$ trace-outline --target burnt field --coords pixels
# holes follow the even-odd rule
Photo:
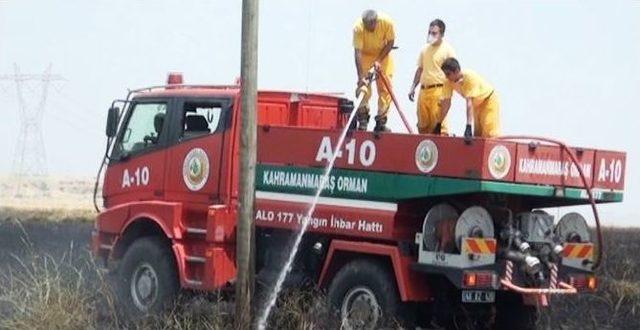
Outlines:
[[[176,308],[161,317],[135,324],[127,324],[118,318],[117,308],[107,284],[109,279],[97,271],[88,251],[93,222],[85,213],[31,212],[0,208],[0,329],[101,329],[112,328],[221,329],[231,328],[233,307],[223,301],[223,294],[211,294],[205,295],[185,294]],[[599,270],[599,289],[597,293],[565,297],[552,297],[552,308],[542,311],[538,324],[540,329],[640,329],[640,229],[624,229],[608,228],[604,230],[605,244],[605,258]],[[287,293],[280,302],[271,324],[273,328],[286,329],[339,328],[339,323],[332,319],[317,292],[301,291]]]

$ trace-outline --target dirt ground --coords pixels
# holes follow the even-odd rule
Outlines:
[[[0,177],[0,270],[24,262],[30,257],[46,255],[56,260],[63,258],[70,258],[77,261],[81,258],[88,259],[91,230],[96,213],[93,207],[92,198],[94,179],[87,177],[74,177],[54,176],[38,178],[19,178],[7,175]]]
[[[9,215],[0,213],[0,269],[9,266],[16,267],[20,261],[24,262],[32,255],[47,254],[55,260],[59,260],[64,257],[69,257],[73,260],[89,258],[89,247],[93,223],[81,219],[58,222],[46,221],[39,219],[22,219]]]

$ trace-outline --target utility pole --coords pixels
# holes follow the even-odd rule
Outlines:
[[[258,0],[243,0],[242,5],[241,75],[241,119],[242,124],[240,140],[241,152],[239,196],[239,206],[236,241],[237,280],[236,285],[236,308],[235,325],[236,329],[249,329],[252,325],[251,301],[254,289],[255,257],[254,243],[255,239],[254,217],[256,146],[257,122],[257,60],[258,38]]]

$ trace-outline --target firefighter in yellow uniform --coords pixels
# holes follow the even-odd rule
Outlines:
[[[414,101],[416,88],[420,83],[420,89],[417,107],[417,127],[420,134],[434,133],[439,134],[447,134],[448,128],[446,117],[439,126],[438,125],[443,86],[446,81],[445,76],[440,67],[446,59],[451,57],[455,57],[455,52],[452,46],[446,41],[443,38],[446,26],[442,20],[436,19],[429,24],[429,28],[427,44],[420,53],[413,82],[410,89],[409,96],[410,101]]]
[[[466,108],[467,124],[465,130],[464,137],[469,142],[471,138],[471,126],[473,123],[473,136],[478,137],[495,137],[500,135],[500,106],[498,96],[493,87],[484,79],[475,72],[468,69],[461,69],[458,61],[454,58],[449,58],[444,61],[441,67],[447,79],[443,89],[443,99],[441,103],[440,123],[447,116],[451,103],[451,99],[453,90],[460,94],[466,101]]]
[[[367,73],[373,66],[379,67],[382,73],[387,77],[390,82],[394,72],[394,64],[390,52],[394,45],[395,38],[394,23],[389,17],[383,14],[379,14],[373,10],[366,10],[355,24],[353,32],[353,42],[355,62],[358,78],[357,91],[366,83]],[[376,82],[378,97],[378,114],[375,118],[376,123],[374,131],[389,131],[386,127],[387,115],[392,100],[389,92],[379,78]],[[370,117],[368,102],[371,95],[371,87],[369,87],[363,101],[357,111],[358,128],[366,131]]]

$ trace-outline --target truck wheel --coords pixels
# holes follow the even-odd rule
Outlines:
[[[376,329],[381,327],[384,321],[394,318],[406,323],[409,315],[399,298],[395,279],[388,270],[379,263],[372,260],[355,260],[342,267],[333,280],[328,290],[328,300],[332,307],[338,312],[343,328],[350,329]]]
[[[124,255],[118,273],[118,297],[124,315],[128,318],[134,320],[149,315],[158,314],[171,304],[175,298],[179,289],[178,277],[173,254],[166,241],[159,237],[144,237],[133,242]]]
[[[538,312],[536,306],[528,306],[523,304],[521,296],[513,293],[506,292],[497,296],[496,303],[495,329],[500,330],[515,329],[532,330],[536,329],[536,325],[538,317]]]

